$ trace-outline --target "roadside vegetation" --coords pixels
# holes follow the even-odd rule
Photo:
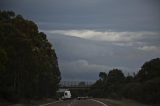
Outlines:
[[[99,79],[93,84],[89,93],[89,95],[94,97],[97,98],[109,98],[119,100],[124,99],[122,98],[130,99],[138,101],[142,103],[149,104],[160,104],[160,58],[156,58],[144,63],[141,68],[138,72],[137,74],[125,76],[122,71],[123,70],[118,69],[114,69],[109,71],[108,73],[102,72],[99,73]],[[130,106],[132,105],[127,105]]]
[[[146,105],[133,100],[122,99],[122,100],[113,100],[113,99],[98,99],[100,101],[108,105],[108,106],[151,106],[151,105]],[[153,105],[152,106],[153,106]],[[155,105],[156,106],[156,105]],[[158,106],[158,105],[157,106]]]
[[[48,41],[46,36],[43,32],[39,32],[38,29],[37,25],[32,21],[24,19],[21,15],[17,15],[13,12],[9,11],[0,11],[0,103],[4,102],[5,101],[17,103],[15,102],[24,102],[32,100],[38,100],[40,99],[54,97],[58,88],[58,85],[61,78],[56,54],[54,49],[52,46]]]

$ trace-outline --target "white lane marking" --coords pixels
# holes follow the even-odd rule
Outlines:
[[[91,100],[99,103],[105,106],[109,106],[100,101],[93,99],[89,99]]]
[[[45,106],[56,103],[63,101],[61,100],[59,101],[57,101],[44,104],[38,106]]]

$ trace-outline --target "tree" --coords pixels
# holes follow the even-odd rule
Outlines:
[[[89,95],[95,97],[102,97],[103,96],[102,92],[103,94],[104,85],[102,84],[104,84],[102,80],[100,79],[96,81],[91,87],[90,92],[89,90]]]
[[[95,97],[104,97],[118,99],[122,98],[133,99],[143,103],[152,104],[160,104],[160,58],[156,58],[144,63],[138,73],[133,76],[131,76],[129,75],[125,77],[122,71],[118,69],[116,69],[110,70],[108,74],[106,74],[102,72],[99,73],[99,77],[100,77],[92,86],[92,87],[89,94]]]
[[[0,73],[1,73],[5,70],[7,61],[8,59],[7,60],[7,55],[5,51],[6,50],[4,50],[0,48]],[[2,73],[2,75],[3,75],[3,74]]]
[[[108,76],[108,83],[112,84],[116,83],[120,83],[124,82],[125,77],[121,70],[117,69],[112,69],[114,70],[109,71]]]
[[[55,93],[58,88],[58,84],[61,79],[57,58],[54,48],[52,48],[52,46],[48,41],[46,36],[43,32],[39,32],[38,29],[37,25],[33,22],[29,20],[24,19],[21,15],[17,15],[16,16],[14,12],[6,11],[0,11],[0,40],[1,38],[0,47],[0,98],[3,98],[10,101],[17,101],[21,99],[34,99],[38,98],[51,97],[55,96]]]
[[[99,75],[100,79],[104,81],[106,78],[107,80],[107,74],[104,72],[100,72]]]
[[[134,77],[129,75],[125,78],[125,83],[130,83],[134,81]]]
[[[110,70],[108,74],[104,72],[100,72],[99,75],[99,77],[100,79],[96,81],[96,83],[92,85],[92,88],[90,92],[91,92],[90,94],[95,97],[106,97],[119,98],[121,94],[120,95],[121,91],[120,93],[121,87],[122,87],[125,80],[125,77],[121,70],[117,69],[112,69],[114,70]],[[96,94],[91,94],[94,93]]]
[[[141,68],[141,69],[137,74],[135,77],[136,81],[141,83],[142,87],[141,86],[142,90],[143,88],[142,95],[138,96],[141,97],[141,100],[139,100],[145,103],[148,103],[159,104],[160,98],[159,100],[160,96],[159,97],[160,93],[160,85],[159,87],[160,83],[160,58],[156,58],[144,63]]]
[[[144,81],[150,80],[157,77],[160,77],[160,58],[155,58],[157,59],[153,59],[143,64],[143,67],[142,65],[141,69],[136,76],[136,79],[143,82]]]

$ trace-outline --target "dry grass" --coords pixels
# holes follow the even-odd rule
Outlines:
[[[55,101],[55,99],[47,98],[43,99],[34,101],[36,100],[32,100],[28,102],[27,100],[25,100],[22,102],[16,103],[16,104],[5,102],[1,103],[0,101],[0,106],[40,106],[38,105],[43,104]]]
[[[127,99],[119,100],[105,99],[97,99],[100,101],[108,105],[109,106],[150,106],[152,105],[147,105],[139,103],[133,100],[125,100]]]

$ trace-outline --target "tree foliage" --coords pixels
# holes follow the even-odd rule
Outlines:
[[[122,86],[123,81],[124,83],[125,78],[121,70],[117,69],[112,69],[114,70],[110,70],[108,74],[104,72],[100,72],[99,77],[100,77],[99,81],[98,79],[94,85],[93,83],[92,89],[90,95],[91,93],[91,95],[96,97],[98,95],[98,97],[119,97],[118,91],[119,91],[120,86]],[[94,94],[98,94],[96,95],[94,95],[92,90],[95,90],[93,91],[97,93]]]
[[[129,75],[125,77],[121,70],[117,69],[110,70],[108,74],[104,72],[100,72],[99,77],[100,77],[92,86],[90,91],[90,95],[96,97],[105,97],[117,99],[124,98],[128,98],[136,100],[144,103],[153,104],[160,104],[160,58],[156,58],[144,63],[139,71],[136,75],[132,76]]]
[[[38,29],[37,25],[33,22],[29,20],[24,19],[21,15],[17,15],[16,16],[14,12],[6,11],[0,11],[0,98],[4,98],[8,100],[13,100],[15,101],[20,99],[30,99],[47,97],[51,97],[55,95],[55,91],[57,90],[59,81],[61,80],[56,54],[52,46],[48,41],[46,36],[43,32],[39,32]]]
[[[152,79],[160,76],[160,58],[155,58],[157,59],[154,59],[148,62],[144,63],[144,64],[141,68],[141,69],[136,76],[136,78],[137,80],[142,82],[147,80],[151,80]]]

